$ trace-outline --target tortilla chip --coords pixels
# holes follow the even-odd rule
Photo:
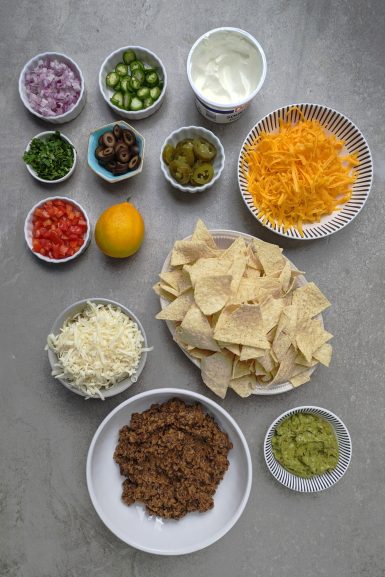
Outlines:
[[[257,377],[260,376],[264,376],[272,374],[270,373],[264,369],[264,367],[260,364],[258,360],[255,360],[254,363],[254,372]]]
[[[194,293],[195,302],[204,314],[208,316],[221,310],[227,302],[231,292],[231,285],[233,277],[229,275],[218,275],[214,276],[208,276],[200,278],[196,281]]]
[[[293,386],[294,387],[298,387],[303,384],[304,384],[309,381],[311,377],[310,376],[309,371],[304,371],[304,372],[300,374],[289,379],[289,381]]]
[[[170,292],[164,288],[163,289],[164,285],[163,284],[162,286],[160,282],[157,282],[153,287],[154,292],[159,296],[166,299],[171,301],[175,300],[175,295]]]
[[[178,292],[178,296],[187,290],[192,287],[190,278],[187,272],[182,269],[176,269],[169,272],[160,273],[160,277],[162,282],[167,284]]]
[[[260,307],[262,315],[265,332],[268,333],[271,329],[277,325],[284,307],[284,301],[281,299],[275,299],[269,295],[267,298],[260,303]]]
[[[244,274],[246,267],[246,257],[240,254],[234,261],[230,268],[228,272],[229,275],[232,275],[231,287],[231,291],[232,295],[236,295],[242,278]]]
[[[262,266],[264,271],[267,276],[283,270],[286,260],[282,254],[282,249],[277,245],[271,244],[263,241],[259,239],[253,239],[253,245],[254,251]]]
[[[225,342],[223,341],[217,341],[219,346],[222,348],[225,348],[238,357],[240,356],[240,350],[241,348],[239,344]]]
[[[157,314],[155,318],[161,320],[182,321],[187,312],[193,303],[194,302],[193,291],[189,290],[178,297],[173,301],[164,309]]]
[[[220,351],[220,348],[213,337],[213,331],[205,315],[201,311],[195,303],[193,303],[187,312],[181,324],[177,329],[179,339],[186,344],[196,348],[214,351]]]
[[[257,384],[257,380],[255,374],[248,374],[250,375],[245,375],[239,378],[235,378],[230,380],[230,386],[240,397],[245,398],[251,395],[256,388]]]
[[[230,384],[233,360],[233,355],[226,351],[221,351],[202,359],[201,364],[202,379],[207,386],[216,394],[223,399],[225,398],[227,390]]]
[[[296,335],[296,341],[298,349],[302,352],[305,358],[309,363],[312,359],[313,353],[334,336],[325,330],[324,330],[320,321],[313,319],[305,319],[301,324]]]
[[[253,250],[251,244],[248,244],[246,253],[247,261],[247,267],[255,270],[259,272],[262,271],[263,268],[259,260]]]
[[[258,363],[262,366],[265,371],[266,374],[272,372],[277,366],[277,364],[273,358],[270,351],[266,351],[263,357],[259,357],[258,359]]]
[[[214,330],[214,339],[240,344],[269,349],[270,346],[265,336],[262,315],[259,305],[241,305],[239,306],[228,306],[223,309]]]
[[[185,273],[189,275],[192,286],[195,287],[196,282],[204,277],[209,276],[222,275],[227,274],[232,264],[232,262],[226,259],[210,258],[201,258],[196,261],[193,265],[186,265],[183,269]]]
[[[206,243],[210,248],[217,249],[217,246],[214,239],[202,220],[200,219],[196,222],[196,226],[192,236],[192,241],[202,241]]]
[[[171,266],[174,267],[192,263],[203,257],[208,258],[216,256],[216,251],[208,246],[204,241],[198,241],[183,240],[181,241],[176,241],[173,248],[171,256]]]
[[[293,370],[295,366],[295,359],[297,353],[293,346],[290,346],[285,356],[282,360],[279,366],[278,370],[270,384],[272,385],[277,384],[281,384],[287,382],[292,376]]]
[[[314,359],[315,359],[327,367],[329,367],[331,361],[332,355],[332,346],[328,343],[324,343],[320,348],[316,350],[313,354]]]
[[[251,361],[244,362],[246,361],[240,361],[239,358],[234,358],[232,372],[232,379],[237,378],[250,374],[254,372],[254,361],[249,362]]]
[[[245,277],[241,279],[238,290],[235,296],[231,298],[232,302],[241,304],[252,301],[262,302],[268,295],[278,299],[281,295],[281,285],[279,279],[274,279],[263,277],[255,278],[257,277]]]
[[[317,365],[318,363],[318,361],[313,358],[312,359],[311,361],[307,361],[303,354],[300,352],[299,352],[295,360],[296,364],[300,365],[307,368],[311,368]]]
[[[292,343],[292,340],[289,335],[285,334],[284,332],[280,332],[277,337],[276,335],[272,344],[272,353],[277,361],[279,364],[285,356],[289,348]]]
[[[220,258],[222,259],[229,260],[233,261],[237,259],[241,256],[246,256],[247,252],[247,247],[245,241],[243,237],[237,237],[235,241],[221,254]]]
[[[284,267],[280,273],[279,275],[279,279],[281,283],[283,292],[285,293],[288,292],[291,283],[292,277],[291,273],[292,269],[291,265],[289,261],[286,261]]]
[[[212,351],[207,350],[203,349],[196,348],[192,348],[192,349],[188,351],[191,356],[200,360],[204,358],[213,354]]]
[[[264,356],[266,350],[261,348],[248,346],[247,345],[243,345],[239,356],[241,361],[244,361],[252,359],[256,359],[259,357]]]
[[[297,306],[298,310],[298,318],[313,318],[331,305],[327,298],[323,294],[313,281],[297,289],[293,293],[293,304]]]

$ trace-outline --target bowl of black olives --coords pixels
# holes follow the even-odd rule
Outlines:
[[[97,129],[90,134],[88,149],[88,163],[91,169],[99,176],[110,183],[117,182],[130,178],[142,171],[145,144],[144,137],[133,127],[123,121],[114,122]]]

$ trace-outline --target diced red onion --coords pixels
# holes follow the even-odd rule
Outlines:
[[[34,68],[27,71],[24,78],[27,97],[33,110],[46,117],[61,115],[73,108],[80,96],[81,90],[81,82],[79,77],[75,71],[68,65],[55,59],[46,58],[39,60]]]

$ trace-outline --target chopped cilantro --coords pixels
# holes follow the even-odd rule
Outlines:
[[[58,130],[54,133],[45,138],[36,138],[32,140],[29,150],[24,153],[23,159],[25,163],[30,165],[40,178],[51,181],[59,179],[65,176],[71,170],[74,160],[73,146],[62,138]]]

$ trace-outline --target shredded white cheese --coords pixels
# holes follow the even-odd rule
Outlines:
[[[88,302],[85,308],[73,317],[66,320],[60,331],[59,335],[50,334],[47,339],[47,346],[56,354],[58,361],[53,370],[52,375],[67,380],[72,387],[79,389],[89,397],[103,397],[102,390],[108,389],[117,383],[128,377],[135,381],[135,375],[142,353],[151,349],[143,348],[144,339],[138,325],[119,308],[115,306]]]

